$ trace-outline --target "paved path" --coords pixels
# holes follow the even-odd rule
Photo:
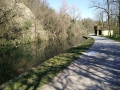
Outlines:
[[[93,46],[77,60],[70,66],[69,67],[68,69],[64,70],[64,72],[60,74],[56,77],[55,77],[53,81],[47,85],[44,86],[40,89],[43,90],[120,90],[120,43],[117,42],[112,40],[107,39],[102,37],[92,36],[95,40],[95,42]]]

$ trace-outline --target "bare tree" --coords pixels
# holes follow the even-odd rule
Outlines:
[[[91,4],[92,2],[91,7],[93,8],[103,10],[104,12],[107,16],[108,27],[110,36],[111,37],[110,23],[110,9],[111,1],[109,0],[104,0],[100,2],[92,1]]]
[[[69,10],[69,14],[71,17],[73,22],[75,22],[80,19],[80,12],[78,8],[73,5],[72,5]]]
[[[1,34],[0,32],[0,38],[6,38],[4,39],[9,40],[9,33],[7,33],[11,31],[9,31],[10,27],[10,20],[13,20],[11,19],[17,15],[13,12],[14,8],[13,9],[14,6],[10,8],[8,6],[5,2],[6,1],[0,1],[0,30]],[[8,29],[8,27],[9,27],[9,28]]]
[[[119,21],[119,36],[120,34],[120,0],[118,0],[118,1],[119,13],[117,17],[118,17]]]
[[[93,25],[95,25],[95,21],[93,21],[93,20],[89,18],[86,18],[81,21],[83,25],[86,29],[88,34],[91,32],[93,32]]]
[[[111,0],[111,4],[113,5],[114,12],[111,14],[117,17],[118,19],[118,29],[119,27],[118,32],[119,36],[120,34],[120,0]]]
[[[98,21],[102,23],[102,27],[104,28],[104,14],[103,10],[99,10],[101,11],[97,11],[95,14],[96,21]]]
[[[62,6],[60,8],[60,15],[64,15],[68,14],[69,7],[65,0],[62,1]]]

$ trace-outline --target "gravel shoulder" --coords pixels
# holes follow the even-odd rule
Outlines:
[[[64,70],[62,74],[61,72],[57,77],[55,77],[53,81],[46,85],[45,85],[39,89],[42,90],[119,90],[120,88],[120,43],[103,37],[92,36],[95,40],[95,41],[94,45],[77,60],[68,67],[68,69]]]

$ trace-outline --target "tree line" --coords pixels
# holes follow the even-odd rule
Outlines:
[[[112,28],[114,31],[114,35],[120,35],[120,0],[101,0],[95,1],[97,0],[92,0],[91,3],[90,7],[93,8],[95,8],[97,11],[96,16],[98,21],[102,23],[103,28],[106,28],[106,26],[109,30],[109,32]],[[111,37],[111,34],[110,35]]]
[[[10,45],[16,43],[28,43],[34,41],[54,40],[57,39],[63,40],[69,37],[75,36],[78,37],[82,36],[83,34],[87,34],[93,31],[92,25],[91,25],[89,21],[92,21],[93,24],[95,22],[91,19],[87,18],[83,20],[82,20],[80,16],[80,12],[78,8],[73,5],[74,6],[70,6],[64,1],[62,1],[62,4],[58,12],[57,12],[52,8],[50,7],[48,2],[47,1],[47,0],[5,0],[0,0],[0,41],[0,45]]]

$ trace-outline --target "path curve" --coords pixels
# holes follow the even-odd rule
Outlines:
[[[68,69],[64,70],[62,74],[61,72],[57,77],[55,77],[53,81],[47,85],[45,85],[40,89],[43,90],[120,90],[120,43],[109,39],[107,39],[103,37],[92,36],[95,40],[95,42],[93,46],[86,52],[77,60],[68,67]]]

